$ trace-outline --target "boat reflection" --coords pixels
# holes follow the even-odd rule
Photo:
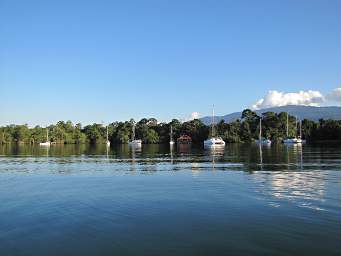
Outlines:
[[[271,144],[269,144],[263,143],[265,144],[260,143],[258,144],[256,145],[258,145],[259,157],[259,162],[260,170],[263,170],[264,165],[263,162],[263,150],[268,151],[271,149]]]
[[[223,156],[225,151],[225,146],[223,145],[213,145],[209,147],[206,147],[204,148],[206,152],[208,152],[209,155],[214,156]]]
[[[303,148],[302,144],[285,144],[286,152],[287,164],[287,168],[288,170],[292,169],[297,170],[303,170]]]
[[[216,160],[224,157],[225,149],[225,145],[211,145],[208,147],[204,147],[205,151],[210,155],[211,159],[212,166],[212,170],[215,170],[216,166]]]
[[[141,153],[142,151],[142,147],[137,145],[129,145],[129,149],[131,154],[131,171],[134,172],[136,171],[136,155],[137,153]]]
[[[170,144],[170,158],[171,164],[174,164],[174,144]]]

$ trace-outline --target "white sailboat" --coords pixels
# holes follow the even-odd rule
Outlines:
[[[302,144],[303,142],[303,140],[301,138],[301,132],[302,134],[301,125],[301,120],[300,123],[300,136],[298,137],[296,136],[292,138],[289,138],[289,116],[287,112],[287,117],[286,132],[287,138],[283,140],[283,143],[286,144]],[[297,116],[296,118],[296,135],[297,133]]]
[[[271,144],[271,140],[269,139],[263,138],[262,135],[262,118],[260,118],[259,129],[259,138],[256,142],[261,145],[269,145]]]
[[[46,128],[46,141],[44,142],[39,143],[40,146],[50,146],[51,144],[50,140],[49,142],[49,137],[48,128]]]
[[[299,135],[298,139],[299,143],[304,143],[307,141],[303,139],[302,138],[302,122],[300,119],[299,124]]]
[[[110,146],[109,135],[108,130],[108,126],[106,126],[106,146],[109,147]]]
[[[174,145],[175,143],[173,139],[173,133],[172,124],[170,127],[170,139],[169,143],[170,145]]]
[[[225,142],[224,141],[221,137],[215,136],[214,125],[214,107],[213,105],[212,114],[211,132],[211,137],[208,139],[204,141],[204,146],[207,147],[223,147],[225,146]]]
[[[132,138],[133,139],[129,140],[128,145],[130,146],[137,147],[141,147],[142,145],[142,140],[138,139],[135,139],[135,124],[133,124],[132,133]]]

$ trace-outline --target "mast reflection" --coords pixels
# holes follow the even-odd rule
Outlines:
[[[213,145],[209,147],[205,147],[205,149],[211,157],[212,167],[213,172],[216,168],[216,159],[222,158],[224,155],[225,149],[225,145]]]
[[[270,171],[268,175],[264,175],[264,172],[254,173],[253,176],[258,184],[257,190],[266,195],[270,195],[272,197],[280,204],[282,200],[289,201],[296,204],[300,207],[304,207],[318,210],[322,210],[320,203],[324,201],[325,191],[325,180],[326,172],[315,170],[310,171],[304,170],[304,157],[302,145],[290,145],[290,147],[285,146],[286,164],[282,170]],[[259,149],[261,169],[263,165],[262,147]]]

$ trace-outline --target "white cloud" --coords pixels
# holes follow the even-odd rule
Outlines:
[[[329,93],[326,97],[328,101],[337,102],[341,102],[341,88],[336,88],[330,93]]]
[[[200,113],[198,112],[192,112],[191,115],[191,120],[196,119],[198,119],[200,117]]]
[[[316,106],[320,106],[324,101],[324,96],[318,91],[311,91],[313,90],[305,91],[301,91],[293,93],[289,93],[279,92],[275,90],[268,92],[263,99],[259,100],[252,105],[252,109],[261,109],[266,108],[283,106],[290,105],[295,105]]]

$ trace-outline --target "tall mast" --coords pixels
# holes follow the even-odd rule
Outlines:
[[[172,124],[170,127],[170,141],[173,141],[173,133]]]
[[[106,128],[106,139],[108,142],[108,125]]]
[[[215,136],[214,131],[214,106],[213,104],[212,113],[212,119],[211,130],[211,134],[212,138]]]
[[[262,138],[262,118],[260,118],[259,132],[259,142],[261,142]]]
[[[133,124],[133,129],[132,140],[135,140],[135,124]]]
[[[299,123],[300,125],[300,138],[302,138],[302,123],[301,119]]]
[[[289,136],[289,115],[287,111],[287,118],[286,131],[287,139]]]

